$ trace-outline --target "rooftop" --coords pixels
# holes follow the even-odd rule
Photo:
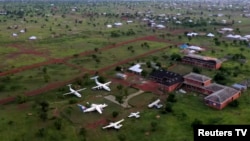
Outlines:
[[[198,55],[196,54],[188,54],[183,57],[189,57],[201,60],[208,61],[215,61],[217,63],[221,63],[221,61],[219,59],[211,57]]]
[[[191,72],[191,73],[188,74],[183,77],[189,79],[190,79],[201,82],[205,82],[209,80],[211,80],[211,78],[204,75],[199,74]]]
[[[239,92],[239,91],[233,88],[225,86],[225,88],[213,93],[210,95],[206,97],[205,96],[205,100],[207,100],[217,103],[222,103],[227,100],[227,99],[232,97],[234,95]]]
[[[135,64],[135,65],[129,68],[129,70],[135,72],[140,73],[144,70],[142,68],[141,70],[141,65],[139,64]]]
[[[214,92],[218,91],[225,88],[225,86],[215,83],[213,83],[211,84],[207,86],[206,85],[206,89],[211,91]]]
[[[172,72],[164,70],[157,70],[153,71],[150,75],[151,77],[155,77],[157,78],[159,83],[170,86],[171,85],[176,83],[183,82],[183,77],[179,74]]]

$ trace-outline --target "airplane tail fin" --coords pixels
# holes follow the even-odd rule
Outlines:
[[[89,79],[96,79],[100,76],[94,76]]]
[[[77,104],[77,106],[79,106],[82,112],[88,107],[86,107],[80,104]]]

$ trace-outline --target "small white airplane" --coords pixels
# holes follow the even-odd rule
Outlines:
[[[164,105],[160,104],[159,105],[160,99],[157,99],[157,100],[153,102],[148,105],[149,108],[155,107],[159,109],[160,108]]]
[[[107,107],[108,105],[104,103],[105,104],[91,104],[91,106],[89,108],[84,106],[80,104],[77,104],[80,108],[82,111],[83,112],[85,113],[86,112],[98,111],[101,115],[102,114],[103,108]]]
[[[123,119],[119,120],[121,121],[114,122],[110,122],[109,125],[102,127],[102,129],[111,128],[112,127],[116,129],[120,129],[123,125],[121,124],[119,124],[125,120]]]
[[[70,84],[66,85],[70,87],[69,88],[70,92],[68,93],[62,94],[64,95],[73,94],[78,97],[79,97],[80,99],[81,95],[79,92],[86,89],[87,88],[83,88],[78,90],[74,90],[71,86],[73,84]]]
[[[97,78],[99,77],[97,76],[95,76],[90,79],[94,79],[96,84],[98,85],[91,88],[94,89],[104,89],[108,91],[110,91],[112,90],[108,87],[111,82],[111,81],[104,83],[100,83]]]
[[[139,118],[140,117],[139,113],[141,112],[134,112],[130,113],[131,114],[127,117],[132,117]]]

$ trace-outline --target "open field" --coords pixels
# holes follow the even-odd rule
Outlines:
[[[99,69],[109,65],[109,64],[113,64],[116,62],[117,62],[142,54],[146,52],[148,52],[154,49],[157,49],[162,48],[167,46],[167,44],[165,43],[158,43],[145,41],[140,41],[138,42],[129,44],[112,49],[110,51],[106,51],[102,52],[103,51],[97,51],[97,53],[93,54],[96,56],[90,55],[92,56],[81,57],[75,58],[77,59],[72,59],[72,63],[79,65],[82,64],[84,67],[95,70],[96,68],[97,70]],[[146,43],[150,46],[148,47],[146,47],[140,46],[145,43]]]
[[[0,103],[0,130],[1,140],[8,141],[24,140],[41,141],[84,141],[159,141],[163,140],[174,141],[193,141],[192,123],[197,119],[204,124],[249,124],[250,104],[249,90],[244,91],[238,101],[238,107],[228,106],[224,109],[219,111],[206,106],[203,100],[204,96],[198,93],[189,92],[185,94],[175,91],[171,93],[162,92],[158,93],[159,89],[157,84],[150,86],[142,83],[147,81],[148,75],[154,68],[149,66],[152,61],[164,69],[184,75],[194,71],[194,66],[183,64],[172,56],[182,57],[184,55],[179,45],[186,43],[192,45],[203,47],[207,49],[197,54],[215,57],[224,61],[220,70],[200,69],[200,73],[213,78],[217,73],[226,73],[224,84],[228,86],[249,79],[250,69],[249,55],[250,51],[249,42],[236,39],[227,39],[226,35],[231,34],[244,36],[250,34],[250,18],[246,16],[250,11],[244,7],[250,5],[246,3],[239,3],[231,1],[225,4],[221,3],[183,1],[174,3],[167,1],[163,3],[155,1],[125,2],[113,1],[88,2],[84,0],[80,2],[73,1],[63,2],[43,2],[39,1],[33,2],[0,2],[0,35],[1,39],[0,46]],[[127,73],[131,75],[125,80],[116,78],[116,73],[124,71],[134,63],[146,63],[141,66],[145,72],[140,75]],[[104,96],[112,95],[119,101],[138,91],[138,88],[149,90],[132,98],[128,102],[133,108],[125,108],[104,98]],[[85,105],[88,103],[108,103],[102,114],[96,112],[82,113],[77,104]],[[97,84],[90,78],[96,74],[100,76],[104,82],[111,81],[110,87],[112,91],[94,90],[90,89]],[[125,119],[120,130],[102,130],[102,127],[113,121],[117,121],[123,118]],[[82,97],[78,98],[73,95],[62,95],[70,91],[67,85],[71,82],[73,89],[88,88],[80,92]],[[149,109],[146,105],[160,97],[164,109]],[[140,111],[141,117],[136,119],[126,117],[132,112]],[[187,37],[187,32],[197,32],[204,35],[194,37]],[[219,33],[218,31],[225,27],[234,28],[232,32]],[[177,101],[169,103],[166,98],[173,93]],[[213,33],[215,37],[206,37],[207,33]],[[29,40],[30,36],[37,36],[36,40]],[[117,71],[118,67],[124,67],[123,71]],[[158,25],[164,25],[166,28],[157,28]],[[122,23],[122,26],[115,26],[115,23]],[[13,98],[10,102],[4,99]],[[108,23],[113,28],[107,28]],[[240,7],[234,9],[235,5]],[[172,108],[171,112],[166,110]],[[232,2],[232,6],[228,5]]]
[[[0,83],[2,90],[1,94],[1,98],[8,96],[13,96],[22,95],[24,92],[34,90],[44,86],[51,82],[56,83],[54,82],[60,81],[67,80],[73,76],[75,76],[71,74],[74,74],[79,73],[79,70],[75,70],[68,67],[64,65],[59,64],[57,65],[50,65],[43,67],[35,69],[22,72],[14,75],[2,77],[1,79],[1,83]],[[63,71],[57,71],[59,70],[65,70]]]

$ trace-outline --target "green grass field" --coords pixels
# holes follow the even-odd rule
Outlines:
[[[132,43],[114,48],[107,51],[100,51],[96,53],[95,52],[95,56],[91,55],[86,57],[77,57],[76,59],[72,59],[71,62],[75,64],[80,65],[82,64],[85,68],[96,70],[110,65],[123,60],[128,59],[128,58],[137,56],[146,52],[148,52],[154,49],[162,48],[167,46],[168,45],[164,43],[150,42],[145,41],[145,42],[140,41],[138,42]],[[142,47],[140,45],[146,43],[144,42],[148,43],[149,47],[150,48]],[[132,47],[131,48],[131,49],[128,48]]]
[[[82,76],[72,83],[74,88],[88,88],[81,92],[83,98],[77,98],[73,95],[62,96],[69,91],[66,85],[32,97],[24,97],[25,93],[48,85],[70,80],[86,72],[80,69],[97,70],[111,65],[123,60],[138,56],[154,49],[170,47],[162,51],[122,64],[125,68],[136,62],[148,62],[152,61],[161,64],[162,68],[184,75],[193,71],[193,66],[182,64],[171,59],[171,55],[176,54],[183,56],[179,44],[185,43],[208,48],[199,54],[222,59],[231,55],[243,55],[247,61],[242,65],[237,59],[230,59],[222,63],[222,67],[228,71],[226,82],[226,86],[249,79],[249,54],[250,50],[244,42],[229,40],[224,37],[230,33],[220,34],[216,31],[224,27],[230,27],[234,28],[233,34],[245,35],[250,34],[249,26],[249,19],[241,16],[243,9],[226,8],[221,10],[217,6],[209,7],[194,2],[190,9],[190,3],[177,3],[174,7],[170,1],[165,4],[149,2],[109,2],[90,3],[76,2],[55,2],[53,7],[52,3],[42,2],[31,3],[10,2],[0,3],[1,10],[8,10],[8,15],[0,15],[0,35],[1,39],[0,46],[0,71],[4,72],[16,68],[43,62],[53,58],[60,59],[69,57],[65,64],[52,64],[0,77],[0,99],[12,96],[22,96],[15,101],[0,106],[0,134],[3,141],[20,141],[24,140],[41,141],[141,141],[193,141],[192,122],[197,118],[204,124],[249,124],[250,104],[249,90],[245,91],[238,100],[240,106],[236,107],[228,106],[220,111],[210,108],[204,104],[202,95],[190,92],[186,94],[174,92],[177,102],[172,103],[173,112],[167,113],[160,109],[150,109],[146,106],[156,98],[161,98],[165,107],[167,94],[161,95],[145,92],[133,98],[128,102],[133,108],[124,108],[103,98],[108,95],[119,96],[129,95],[139,90],[125,86],[119,91],[119,83],[111,83],[111,92],[90,89],[95,85],[94,81]],[[76,103],[85,105],[86,102],[95,103],[104,103],[108,104],[101,116],[98,112],[82,113]],[[167,42],[138,41],[100,52],[104,47],[151,35],[163,39]],[[106,125],[109,121],[116,121],[124,118],[123,127],[118,131],[112,130],[102,130],[102,126]],[[151,17],[158,24],[163,24],[168,27],[164,29],[153,29],[142,19],[147,16]],[[184,33],[188,31],[203,33],[214,33],[216,37],[212,38],[196,36],[190,39]],[[115,77],[116,72],[114,68],[101,73],[107,82]],[[212,70],[202,69],[201,73],[212,78],[221,70]],[[222,19],[232,23],[234,20],[234,25],[215,25],[201,22],[209,21],[221,23]],[[127,118],[130,112],[141,111],[140,119]],[[190,18],[198,25],[186,24],[176,24],[175,18],[184,23]],[[116,22],[123,22],[122,27],[107,28],[106,24],[112,24]],[[89,56],[77,56],[84,51],[97,51]],[[212,14],[224,13],[223,17],[217,17]],[[36,36],[38,40],[29,40],[29,36]],[[42,53],[42,55],[34,55],[28,51]],[[166,13],[167,21],[159,15]],[[153,69],[143,66],[147,73]],[[142,47],[143,43],[148,43],[149,47]],[[126,20],[132,20],[133,23],[126,24]],[[21,29],[26,29],[26,33],[20,33]],[[72,11],[72,7],[77,7],[77,11]],[[17,33],[18,37],[12,37],[13,33]],[[220,45],[216,44],[215,40],[219,41]],[[117,111],[118,115],[114,116]]]

